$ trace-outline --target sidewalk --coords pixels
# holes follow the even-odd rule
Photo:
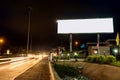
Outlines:
[[[47,58],[44,58],[44,59],[40,61],[40,62],[36,64],[32,67],[26,71],[22,74],[15,78],[14,80],[50,80],[50,74],[49,67],[49,63]]]

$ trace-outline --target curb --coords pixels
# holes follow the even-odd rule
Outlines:
[[[51,76],[49,77],[51,77],[50,80],[62,80],[59,76],[58,74],[53,67],[54,66],[50,63],[52,62],[49,62],[49,67]]]
[[[50,80],[55,80],[52,68],[50,61],[49,64],[49,68],[51,76],[50,74]]]

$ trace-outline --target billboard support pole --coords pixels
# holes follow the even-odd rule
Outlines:
[[[70,34],[70,52],[72,52],[72,34]]]
[[[100,34],[98,32],[97,37],[97,45],[98,51],[98,55],[100,55],[99,42],[100,44]]]

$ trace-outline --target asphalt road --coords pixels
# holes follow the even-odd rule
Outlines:
[[[50,75],[49,66],[48,59],[49,58],[45,57],[44,58],[32,67],[26,71],[22,74],[15,78],[14,80],[50,80]]]
[[[38,56],[40,57],[37,57],[37,59],[26,59],[20,60],[21,58],[22,57],[18,58],[20,57],[16,58],[13,58],[11,63],[10,61],[3,63],[4,62],[0,62],[1,63],[0,66],[0,80],[14,80],[14,78],[15,78],[26,71],[27,70],[36,64],[41,60],[42,60],[42,56]]]

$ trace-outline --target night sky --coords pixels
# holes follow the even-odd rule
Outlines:
[[[114,39],[116,36],[116,32],[120,32],[120,27],[119,29],[120,23],[120,1],[118,0],[0,0],[0,36],[6,38],[6,44],[8,44],[14,46],[23,46],[25,47],[27,43],[27,37],[28,17],[28,7],[31,6],[32,8],[31,13],[30,34],[32,41],[32,43],[33,47],[38,46],[54,46],[59,45],[65,42],[67,43],[69,40],[69,35],[58,35],[57,32],[57,25],[56,20],[59,19],[75,19],[94,18],[98,18],[113,17],[114,21],[114,30],[115,32],[111,34],[101,34],[101,41],[105,41],[107,39]],[[85,41],[87,42],[96,41],[96,34],[74,34],[73,36],[73,40],[78,40],[82,42]]]

